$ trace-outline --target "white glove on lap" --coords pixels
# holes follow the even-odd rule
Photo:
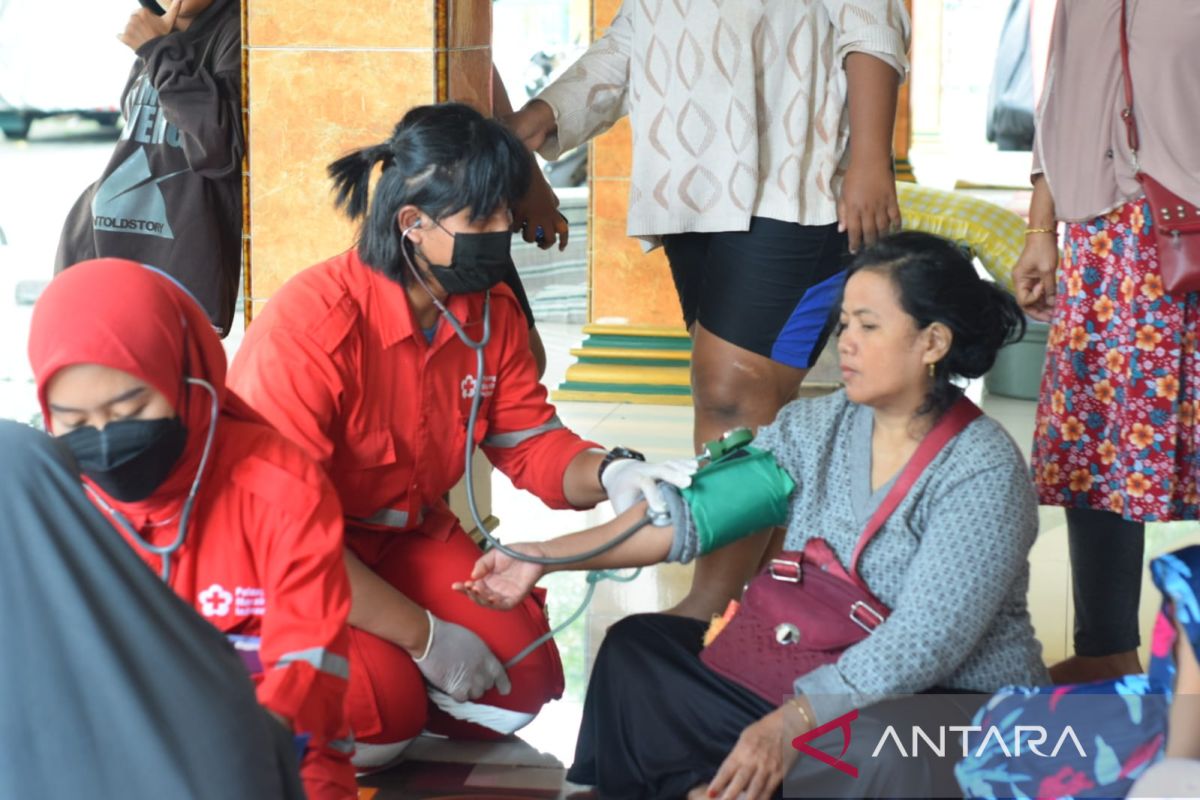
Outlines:
[[[682,489],[691,485],[691,477],[699,467],[696,459],[682,459],[656,463],[648,463],[632,459],[621,459],[608,464],[601,476],[601,483],[617,514],[623,513],[644,498],[652,514],[661,515],[667,513],[667,505],[657,484],[659,480]]]
[[[511,692],[511,683],[502,665],[479,636],[463,626],[442,620],[426,610],[430,626],[430,637],[423,656],[413,660],[427,681],[459,702],[477,699],[494,686],[503,696]]]

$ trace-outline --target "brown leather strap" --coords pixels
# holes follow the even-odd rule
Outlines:
[[[925,469],[948,442],[982,414],[981,410],[964,395],[949,409],[921,441],[913,455],[900,473],[895,483],[870,519],[853,552],[849,572],[854,581],[862,584],[858,574],[858,564],[863,551],[915,483]]]
[[[1130,147],[1135,156],[1139,148],[1139,138],[1134,114],[1133,89],[1131,74],[1129,64],[1129,48],[1127,28],[1127,0],[1122,0],[1121,5],[1120,34],[1120,49],[1125,105],[1121,115],[1127,131],[1127,139]]]

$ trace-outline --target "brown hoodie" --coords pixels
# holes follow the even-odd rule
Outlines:
[[[101,179],[86,189],[67,216],[56,259],[56,272],[81,261],[99,257],[122,257],[157,267],[179,280],[202,304],[214,326],[224,335],[230,330],[240,277],[242,218],[241,169],[244,141],[241,120],[241,63],[240,8],[238,0],[217,0],[187,28],[150,41],[140,47],[122,98],[126,123]]]

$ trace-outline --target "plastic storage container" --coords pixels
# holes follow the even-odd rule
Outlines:
[[[1027,319],[1027,331],[1022,339],[1001,349],[997,355],[996,362],[985,378],[985,385],[989,393],[1012,398],[1030,400],[1038,399],[1048,336],[1049,324]]]

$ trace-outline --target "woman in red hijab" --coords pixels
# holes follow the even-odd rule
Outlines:
[[[133,262],[105,258],[79,264],[53,280],[34,309],[29,352],[47,428],[67,445],[79,464],[89,496],[144,561],[181,597],[234,642],[254,675],[259,703],[309,745],[301,769],[309,800],[343,800],[357,796],[350,758],[353,747],[343,709],[347,675],[349,588],[342,558],[342,513],[336,494],[318,467],[296,447],[263,422],[225,385],[227,359],[202,308],[168,276]]]

